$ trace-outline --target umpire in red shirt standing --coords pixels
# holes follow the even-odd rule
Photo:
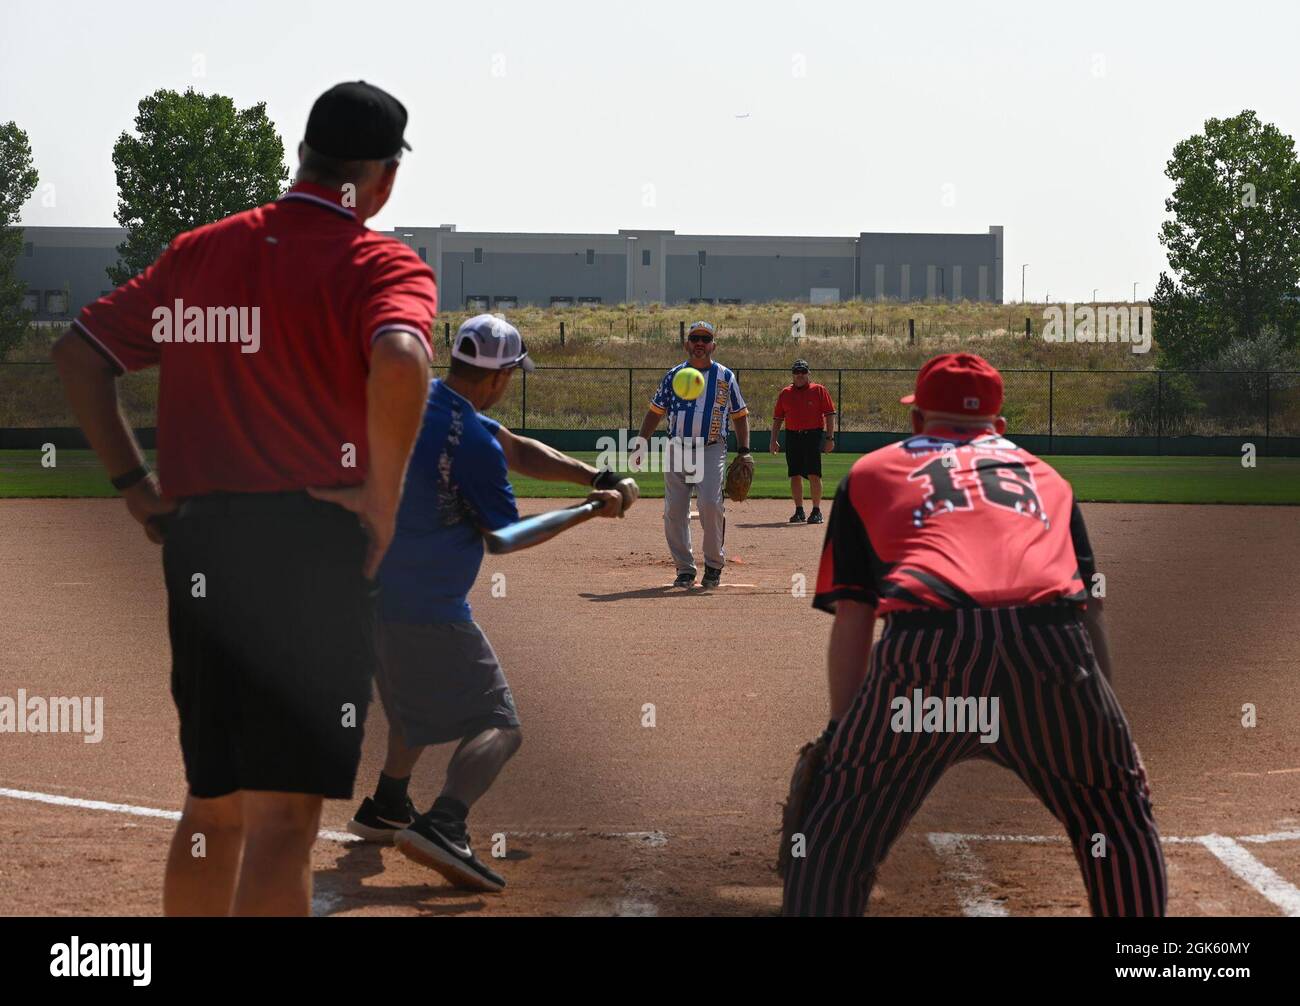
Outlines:
[[[822,479],[821,454],[834,450],[835,406],[828,391],[823,385],[811,382],[807,361],[798,358],[792,366],[792,382],[780,392],[775,406],[770,443],[770,452],[775,455],[780,449],[778,433],[784,421],[786,428],[787,469],[795,508],[789,523],[821,524]],[[804,517],[802,480],[805,476],[809,480],[812,499],[811,513]]]
[[[437,308],[434,274],[408,247],[363,225],[388,201],[403,149],[407,111],[394,97],[363,81],[336,85],[315,102],[308,121],[296,183],[281,199],[179,235],[145,272],[85,309],[52,350],[67,396],[88,439],[135,519],[162,549],[173,663],[171,682],[189,791],[167,863],[163,905],[167,914],[308,914],[311,897],[310,858],[324,799],[351,798],[374,668],[372,578],[392,536],[407,459],[421,423],[431,352],[428,333]],[[157,430],[158,475],[152,474],[117,404],[116,377],[151,365],[161,368]]]

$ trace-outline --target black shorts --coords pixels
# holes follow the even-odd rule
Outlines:
[[[367,539],[355,515],[301,493],[203,496],[185,503],[168,528],[163,553],[173,660],[171,686],[180,721],[180,742],[191,795],[212,799],[239,790],[281,791],[351,799],[375,668],[375,588],[362,574]]]
[[[821,476],[822,472],[821,454],[825,434],[822,428],[798,431],[786,430],[786,455],[788,476],[792,478],[798,476]]]
[[[413,624],[383,621],[380,626],[380,685],[390,720],[399,727],[404,742],[409,746],[437,745],[472,737],[491,727],[518,728],[520,724],[511,692],[492,646],[474,621]]]

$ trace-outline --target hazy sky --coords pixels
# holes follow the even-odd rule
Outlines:
[[[225,93],[242,107],[262,100],[285,142],[290,168],[312,99],[336,80],[363,78],[388,88],[409,107],[411,146],[390,205],[372,224],[380,228],[454,223],[466,230],[613,232],[622,227],[672,228],[681,233],[853,235],[861,231],[986,231],[990,224],[1005,225],[1005,293],[1019,298],[1021,262],[1028,262],[1028,298],[1127,298],[1136,279],[1140,298],[1149,295],[1165,259],[1156,237],[1169,184],[1162,172],[1173,145],[1205,121],[1251,108],[1292,136],[1300,134],[1300,79],[1296,55],[1300,10],[1291,0],[1272,3],[1017,3],[707,2],[399,3],[42,3],[5,1],[0,9],[0,122],[13,118],[30,136],[42,184],[22,217],[27,225],[111,225],[117,196],[110,155],[117,135],[132,126],[138,99],[160,87]]]

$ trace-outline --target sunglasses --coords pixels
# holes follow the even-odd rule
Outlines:
[[[794,375],[802,375],[806,376],[810,372],[807,370],[793,370],[792,373]]]
[[[688,336],[688,341],[692,343],[701,344],[707,344],[713,341],[713,337],[710,335],[705,335],[694,335]]]

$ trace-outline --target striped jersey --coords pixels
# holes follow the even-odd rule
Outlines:
[[[650,401],[651,411],[668,416],[668,436],[675,438],[703,438],[708,443],[725,440],[731,429],[731,419],[749,415],[735,374],[728,368],[714,361],[704,373],[705,389],[698,398],[691,400],[681,399],[673,390],[673,380],[678,371],[692,364],[685,361],[669,370],[664,376]]]
[[[911,609],[991,608],[1086,601],[1096,568],[1083,519],[1069,483],[1045,462],[990,430],[974,434],[946,430],[912,437],[861,457],[838,488],[828,523],[813,606],[832,612],[839,598],[872,604],[878,614]]]

